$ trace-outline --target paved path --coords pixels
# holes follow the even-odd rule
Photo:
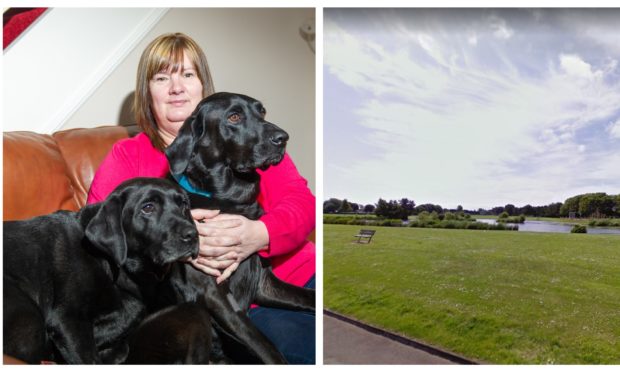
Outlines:
[[[406,344],[365,329],[346,321],[341,320],[329,314],[324,314],[323,346],[324,350],[324,364],[416,364],[420,365],[453,364],[462,364],[462,361],[448,359]]]

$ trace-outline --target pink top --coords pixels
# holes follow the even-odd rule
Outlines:
[[[260,218],[267,228],[270,242],[267,250],[259,252],[261,256],[270,258],[275,275],[285,281],[302,287],[315,273],[315,245],[306,239],[315,227],[315,198],[307,186],[307,181],[300,175],[290,157],[286,154],[280,165],[272,166],[265,171],[257,170],[261,176],[259,202],[266,213]],[[116,143],[101,164],[95,175],[89,191],[87,203],[95,203],[103,200],[121,183],[128,179],[138,177],[166,177],[170,168],[165,154],[155,148],[146,134],[141,133],[134,137],[121,140]]]

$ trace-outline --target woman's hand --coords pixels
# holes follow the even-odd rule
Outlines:
[[[206,274],[218,277],[222,274],[220,270],[227,268],[236,261],[236,254],[231,254],[227,256],[215,257],[210,257],[203,254],[202,246],[204,238],[200,231],[199,227],[203,224],[205,220],[213,218],[219,214],[219,210],[213,210],[197,209],[191,212],[199,233],[199,256],[195,259],[188,259],[188,262],[195,268]]]
[[[206,273],[217,277],[217,283],[224,281],[237,269],[240,263],[252,254],[260,250],[267,249],[270,240],[265,225],[260,221],[254,221],[239,215],[219,214],[219,211],[197,209],[192,211],[192,215],[195,220],[200,238],[200,248],[199,257],[191,262],[194,267]]]

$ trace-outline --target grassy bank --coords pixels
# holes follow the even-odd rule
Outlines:
[[[461,219],[440,219],[437,217],[429,217],[421,218],[417,216],[410,216],[408,221],[404,221],[399,219],[388,219],[378,218],[374,216],[368,217],[364,216],[342,215],[323,215],[323,224],[359,225],[362,226],[381,226],[400,227],[423,228],[461,229],[476,230],[518,230],[518,226],[510,225],[511,221],[501,221],[496,224],[489,224],[475,221],[469,217]]]
[[[353,237],[360,226],[324,225],[324,303],[327,308],[479,360],[494,363],[556,363],[560,364],[620,363],[620,238],[616,236],[457,230],[376,228],[377,232],[370,245],[355,244]]]

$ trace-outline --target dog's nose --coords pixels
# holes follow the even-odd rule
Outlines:
[[[287,142],[289,138],[289,137],[287,133],[282,131],[279,131],[272,135],[270,139],[271,143],[275,145],[276,146],[281,146]]]
[[[182,242],[187,243],[197,239],[197,232],[195,228],[192,228],[188,227],[181,231],[181,236],[180,238]]]

